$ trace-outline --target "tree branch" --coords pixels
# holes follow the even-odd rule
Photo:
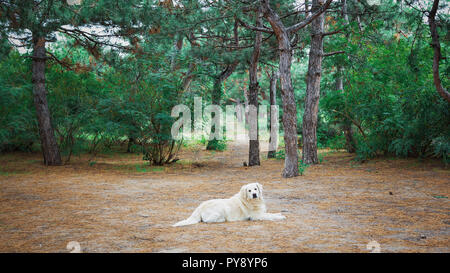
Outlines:
[[[428,19],[432,40],[431,47],[434,49],[433,66],[432,65],[434,83],[438,93],[443,98],[450,103],[450,94],[442,85],[439,73],[439,63],[442,58],[438,32],[437,31],[437,25],[435,19],[437,11],[439,4],[439,0],[434,0],[432,8],[428,15]]]
[[[260,27],[252,26],[239,19],[236,20],[240,23],[238,24],[242,25],[244,27],[255,31],[259,31],[271,34],[274,33],[273,31],[269,29],[264,27]]]
[[[366,135],[365,135],[364,131],[359,122],[351,118],[347,113],[338,111],[336,110],[332,110],[332,112],[334,112],[343,116],[349,119],[358,129],[362,135],[364,139],[366,139]]]
[[[66,62],[62,61],[55,56],[55,55],[48,51],[45,52],[51,57],[46,57],[49,59],[51,59],[55,61],[63,67],[69,70],[72,70],[72,65]]]
[[[335,30],[337,31],[327,32],[323,33],[322,36],[323,37],[332,35],[342,32],[342,30]]]
[[[317,17],[327,10],[333,0],[327,0],[324,5],[323,5],[313,14],[309,16],[304,20],[287,28],[287,32],[290,33],[295,32],[306,26],[310,23]]]
[[[345,51],[337,51],[333,52],[325,53],[321,56],[326,57],[331,56],[333,55],[345,53]]]

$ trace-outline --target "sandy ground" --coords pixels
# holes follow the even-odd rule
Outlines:
[[[304,176],[288,179],[281,178],[283,160],[263,159],[260,167],[244,167],[242,163],[247,160],[247,145],[235,141],[226,152],[215,152],[184,150],[180,155],[181,161],[166,167],[145,167],[140,154],[102,155],[89,164],[86,156],[74,157],[71,164],[60,167],[42,167],[40,154],[9,154],[0,156],[0,252],[69,252],[66,248],[69,241],[79,242],[82,252],[370,252],[367,248],[368,242],[377,241],[381,252],[450,252],[450,171],[438,161],[420,161],[416,159],[398,159],[380,158],[361,164],[353,161],[353,155],[342,152],[320,151],[325,156],[322,164],[308,168]],[[264,185],[266,203],[269,212],[281,212],[288,218],[282,222],[259,221],[232,222],[212,224],[201,223],[196,225],[174,228],[172,224],[189,216],[202,201],[215,198],[227,198],[238,192],[241,186],[250,182],[258,182]]]

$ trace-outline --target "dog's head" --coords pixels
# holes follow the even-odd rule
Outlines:
[[[262,191],[263,189],[262,185],[258,183],[249,183],[251,184],[247,184],[241,187],[240,193],[241,199],[250,201],[256,199],[263,199]]]

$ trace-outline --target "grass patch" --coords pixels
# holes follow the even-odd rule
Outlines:
[[[0,169],[0,176],[8,176],[12,173],[2,171]]]
[[[121,165],[117,165],[112,168],[121,171],[129,172],[134,173],[144,173],[161,172],[165,171],[165,167],[163,166],[153,166],[146,164],[125,164]]]
[[[16,172],[18,171],[8,172],[0,170],[0,176],[11,176],[23,174],[28,174],[31,173],[26,171],[22,171]]]
[[[135,168],[136,172],[142,173],[155,172],[161,172],[165,170],[165,168],[161,166],[159,167],[150,166],[146,165],[136,165]]]
[[[309,164],[302,163],[304,162],[301,160],[299,160],[298,165],[298,169],[299,175],[301,175],[302,176],[305,172],[307,168],[308,166],[309,168]]]
[[[28,160],[27,163],[35,164],[36,163],[41,163],[44,161],[40,160]]]

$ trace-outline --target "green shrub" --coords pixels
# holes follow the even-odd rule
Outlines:
[[[32,95],[30,60],[22,57],[17,52],[13,51],[0,61],[0,152],[17,151],[15,150],[26,151],[31,151],[34,143],[39,143],[37,123]]]
[[[434,148],[433,152],[433,156],[440,158],[442,158],[446,166],[450,161],[450,137],[439,137],[435,139],[434,139],[432,144]]]
[[[278,150],[275,154],[275,158],[278,159],[285,159],[285,150],[283,149]]]
[[[227,141],[225,140],[215,140],[213,141],[208,141],[208,150],[218,151],[222,151],[226,150],[227,146]]]
[[[299,175],[301,175],[302,176],[306,170],[309,165],[302,162],[304,161],[300,160],[299,159],[298,165],[298,169]]]
[[[345,149],[345,142],[346,142],[344,134],[337,134],[339,135],[335,135],[334,137],[327,140],[326,147],[335,150]]]

